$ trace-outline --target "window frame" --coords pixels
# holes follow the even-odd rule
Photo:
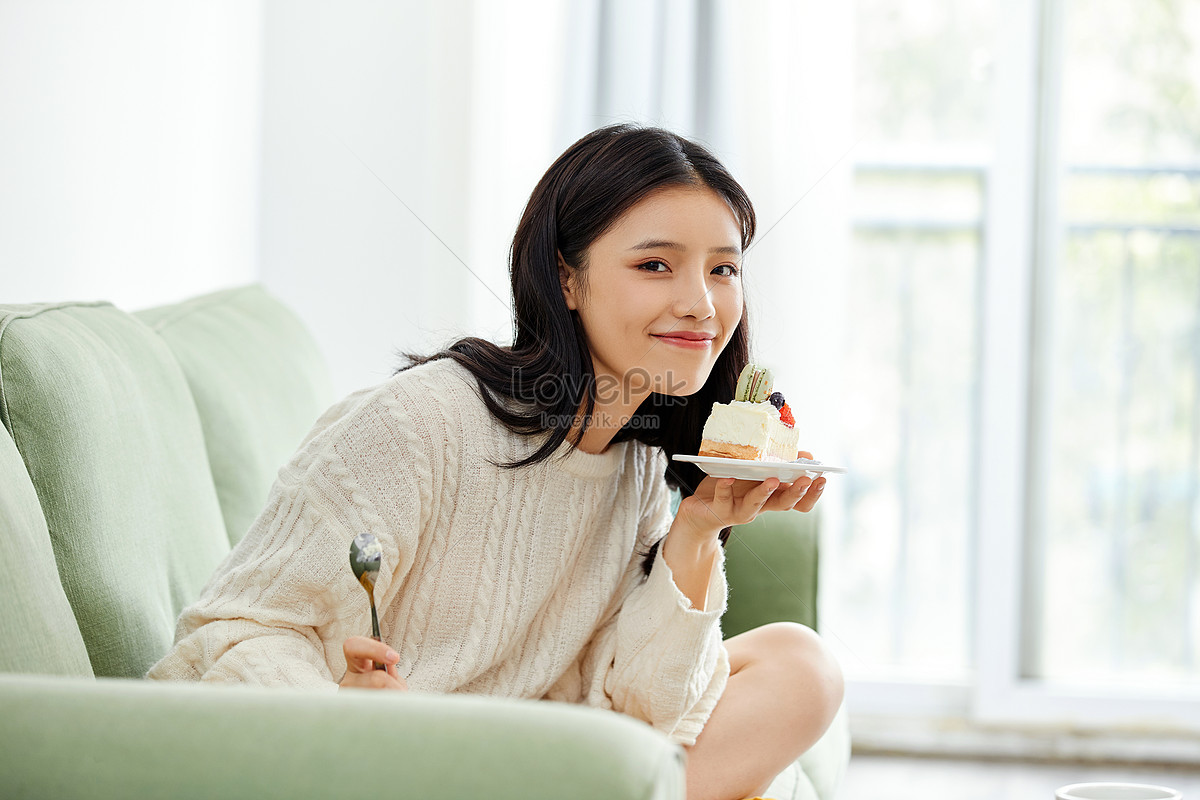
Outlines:
[[[1058,150],[1058,114],[1062,75],[1064,7],[1060,0],[1018,0],[1005,6],[996,29],[992,118],[993,152],[984,187],[980,377],[975,475],[977,504],[970,548],[972,672],[964,682],[917,678],[850,676],[847,691],[852,719],[858,718],[868,741],[872,739],[867,719],[952,720],[973,731],[1027,729],[1116,733],[1121,737],[1116,752],[1138,738],[1167,736],[1186,753],[1200,733],[1200,687],[1062,683],[1032,677],[1038,658],[1043,558],[1038,542],[1047,501],[1044,493],[1048,420],[1044,388],[1053,336],[1053,281],[1064,234],[1058,206],[1063,167]],[[914,748],[941,752],[956,749],[949,733],[939,746]]]

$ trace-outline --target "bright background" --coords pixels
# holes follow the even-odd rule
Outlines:
[[[756,358],[774,366],[812,451],[851,470],[822,500],[821,627],[846,669],[855,746],[940,752],[1200,760],[1200,0],[858,0],[854,2],[365,2],[0,2],[0,302],[106,299],[131,310],[259,280],[304,317],[331,363],[339,394],[388,377],[398,349],[432,351],[465,334],[511,340],[506,256],[513,229],[532,186],[560,151],[589,130],[620,120],[664,125],[710,145],[756,201],[761,233],[746,262]]]

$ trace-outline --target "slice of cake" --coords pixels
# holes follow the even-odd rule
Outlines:
[[[772,391],[772,377],[770,371],[749,363],[740,374],[734,400],[727,404],[715,403],[703,429],[699,456],[706,456],[768,461],[794,461],[798,456],[798,433],[795,429],[793,416],[781,393]]]

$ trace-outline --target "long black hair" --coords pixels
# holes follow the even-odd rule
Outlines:
[[[575,419],[582,405],[586,409],[575,445],[579,445],[595,407],[596,385],[593,364],[579,315],[568,308],[560,286],[558,255],[586,281],[587,249],[632,206],[655,190],[674,186],[710,188],[727,202],[739,222],[743,254],[755,234],[756,218],[749,197],[727,169],[703,146],[664,129],[620,124],[597,129],[575,142],[551,166],[533,190],[517,228],[509,255],[514,315],[514,344],[505,347],[477,337],[466,337],[430,356],[400,352],[408,362],[394,372],[449,357],[473,373],[489,411],[512,432],[531,437],[549,436],[539,448],[520,460],[495,465],[504,468],[520,468],[549,459],[568,436],[571,427],[560,422]],[[695,464],[670,461],[672,455],[698,453],[702,428],[714,402],[732,401],[738,376],[750,357],[749,324],[744,304],[741,318],[702,389],[684,398],[652,393],[611,441],[635,440],[664,449],[667,457],[666,483],[688,498],[705,475]],[[657,544],[643,560],[647,574],[653,562]],[[724,528],[719,537],[724,546],[732,528]]]

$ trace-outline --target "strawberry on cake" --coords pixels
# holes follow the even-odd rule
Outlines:
[[[712,411],[703,428],[699,456],[768,461],[793,461],[797,459],[799,434],[795,429],[791,410],[781,393],[772,391],[772,376],[770,370],[749,363],[740,373],[734,400],[728,404],[714,403]]]

